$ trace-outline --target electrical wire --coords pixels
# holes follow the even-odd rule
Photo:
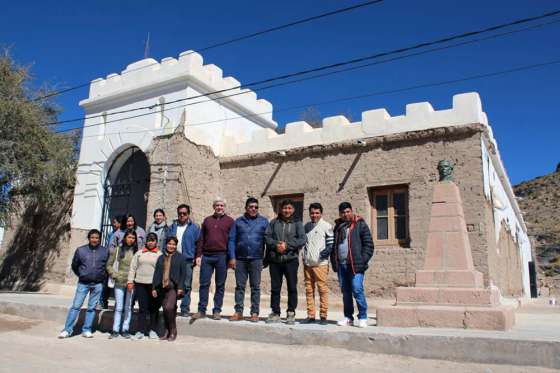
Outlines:
[[[335,15],[347,12],[371,5],[377,4],[382,2],[385,0],[371,0],[351,6],[309,17],[294,21],[284,24],[234,38],[220,42],[192,51],[189,54],[197,52],[201,52],[220,47],[266,34],[313,21]],[[53,92],[34,98],[34,101],[42,100],[56,96],[85,87],[89,86],[91,82],[86,82],[75,86]],[[155,63],[146,66],[142,66],[128,71],[126,73],[150,67],[159,64]]]
[[[474,31],[467,32],[450,36],[427,42],[420,43],[410,46],[373,54],[340,62],[325,65],[300,71],[239,85],[234,87],[174,100],[164,104],[166,105],[219,94],[234,90],[243,89],[254,86],[309,74],[335,68],[341,67],[379,58],[436,45],[443,44],[455,40],[462,39],[498,30],[509,27],[555,16],[560,14],[560,9],[537,16],[534,16],[492,26]],[[157,103],[152,105],[144,106],[102,114],[95,115],[47,123],[46,125],[56,125],[114,115],[155,108],[162,105]],[[227,97],[238,95],[234,94]]]
[[[277,109],[270,111],[228,118],[228,120],[255,117],[268,114],[295,110],[313,106],[319,106],[342,102],[351,101],[366,98],[410,91],[419,89],[435,87],[460,83],[468,81],[495,77],[519,72],[523,71],[532,70],[548,66],[560,64],[560,58],[546,62],[520,66],[504,70],[496,71],[488,73],[473,75],[467,77],[430,83],[426,83],[405,87],[388,90],[370,92],[358,95],[344,97],[318,102],[310,103],[289,107]],[[155,129],[142,129],[144,130],[105,133],[103,136],[132,133],[153,132]],[[189,124],[187,127],[192,127],[227,121],[223,119],[207,121]],[[56,133],[62,133],[74,130],[80,129],[80,127],[77,128],[67,129],[55,132]],[[182,108],[182,106],[178,106],[172,108],[166,109],[166,112]],[[96,137],[101,136],[97,134],[83,136],[83,138]],[[156,113],[148,113],[152,115]]]
[[[315,75],[285,82],[278,83],[255,89],[254,91],[262,91],[269,89],[301,82],[314,79],[322,78],[326,76],[373,66],[430,53],[462,46],[493,39],[526,31],[532,30],[546,26],[560,23],[560,20],[553,21],[529,26],[525,28],[513,30],[476,39],[469,40],[453,44],[399,56],[383,60],[357,66],[353,66],[338,70]],[[105,117],[103,122],[91,124],[83,127],[88,128],[120,121],[137,118],[154,114],[153,112],[149,112],[136,115],[106,121]],[[248,92],[239,92],[231,95],[223,96],[208,100],[189,103],[171,108],[165,109],[168,110],[195,105],[212,101],[219,101],[231,97],[245,94]],[[168,105],[178,101],[173,101],[165,104]],[[67,129],[74,130],[83,126]],[[97,116],[93,116],[86,119],[92,119]],[[64,121],[55,123],[58,124],[64,123]],[[151,109],[151,107],[146,108]]]

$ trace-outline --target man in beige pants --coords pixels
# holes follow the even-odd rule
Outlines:
[[[307,237],[307,242],[303,251],[304,273],[308,317],[301,322],[306,324],[315,322],[316,313],[315,306],[315,288],[318,288],[320,303],[320,325],[327,325],[328,301],[328,292],[327,279],[329,270],[328,259],[320,253],[329,252],[333,244],[333,230],[332,225],[325,221],[322,217],[323,209],[320,203],[312,203],[309,207],[309,213],[311,221],[304,226]]]

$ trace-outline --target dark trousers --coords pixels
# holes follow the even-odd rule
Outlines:
[[[298,298],[297,291],[297,277],[299,265],[299,260],[295,259],[291,261],[282,263],[270,263],[269,267],[271,278],[271,308],[273,313],[280,315],[280,302],[283,277],[286,278],[288,294],[288,305],[287,312],[296,312]]]
[[[191,294],[192,287],[193,267],[193,259],[188,259],[185,261],[186,265],[186,274],[184,288],[184,296],[181,302],[180,309],[181,307],[181,312],[187,313],[190,312]]]
[[[108,278],[106,278],[103,283],[103,288],[99,303],[103,308],[108,308],[108,303],[111,293],[111,288],[109,288],[108,283]]]
[[[152,289],[152,284],[143,284],[135,282],[135,292],[139,305],[139,320],[138,331],[147,334],[151,330],[157,330],[157,324],[161,302],[160,297],[154,298],[151,293]],[[149,314],[150,321],[149,325],[146,325],[146,316]]]
[[[201,260],[200,277],[200,283],[199,298],[198,311],[205,313],[208,305],[209,290],[211,282],[212,275],[215,271],[215,288],[213,313],[221,312],[222,308],[225,288],[225,284],[227,276],[227,262],[226,253],[221,254],[211,255],[203,255]]]
[[[237,260],[235,271],[236,282],[235,295],[235,311],[243,314],[245,291],[247,280],[249,277],[249,281],[251,290],[251,314],[259,314],[260,304],[260,293],[261,273],[263,264],[262,263],[262,259],[255,259],[251,260]]]
[[[162,304],[164,320],[166,330],[165,335],[176,335],[177,333],[176,323],[177,305],[177,301],[178,297],[175,285],[171,281],[168,287],[160,290],[159,295],[162,300]]]

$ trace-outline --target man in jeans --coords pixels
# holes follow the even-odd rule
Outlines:
[[[192,316],[191,323],[206,316],[206,311],[208,303],[209,290],[212,275],[215,271],[215,286],[214,305],[212,319],[216,320],[220,320],[227,275],[227,267],[235,268],[235,259],[229,258],[228,264],[227,249],[230,229],[234,223],[233,219],[225,213],[225,201],[219,197],[213,202],[214,214],[205,218],[201,226],[201,233],[197,245],[195,264],[200,267],[200,280],[198,312]]]
[[[68,313],[64,328],[58,336],[60,338],[66,338],[72,335],[74,325],[79,315],[82,306],[87,295],[89,294],[87,310],[85,320],[82,329],[82,336],[88,338],[93,338],[92,326],[95,315],[95,308],[100,298],[103,287],[103,283],[106,277],[106,264],[108,259],[109,253],[108,249],[100,245],[100,240],[101,234],[97,229],[93,229],[88,232],[88,244],[77,248],[73,257],[71,268],[79,279],[73,303]]]
[[[309,207],[310,220],[304,227],[306,233],[307,239],[303,254],[305,287],[306,291],[307,310],[308,316],[302,323],[314,323],[316,315],[315,302],[315,286],[318,290],[320,299],[320,325],[327,325],[328,301],[328,288],[327,281],[329,270],[328,258],[320,256],[324,250],[330,251],[333,244],[333,230],[332,225],[325,221],[322,217],[323,209],[321,203],[312,203]]]
[[[340,218],[335,222],[334,235],[334,244],[330,255],[333,268],[338,274],[339,281],[343,297],[344,313],[344,319],[339,321],[337,325],[344,326],[354,325],[354,309],[353,298],[355,298],[358,308],[358,322],[356,326],[363,328],[367,327],[367,303],[364,290],[364,276],[374,252],[374,246],[369,227],[362,217],[355,215],[349,202],[344,202],[339,205]],[[328,254],[328,249],[321,253],[325,258]]]
[[[267,250],[266,260],[269,264],[269,268],[271,277],[271,304],[272,312],[266,320],[267,323],[273,323],[280,322],[280,296],[283,277],[286,278],[288,293],[288,303],[286,324],[291,325],[295,324],[295,311],[297,307],[297,279],[299,264],[299,251],[306,242],[306,236],[302,223],[294,221],[294,214],[295,210],[293,201],[288,199],[281,202],[280,207],[280,212],[278,218],[272,220],[266,230],[265,235]]]
[[[229,321],[239,321],[243,320],[243,314],[245,290],[248,277],[251,289],[251,316],[250,321],[255,322],[259,321],[261,271],[263,266],[264,240],[265,231],[268,225],[268,220],[258,213],[258,199],[251,197],[247,199],[245,206],[245,214],[236,219],[230,231],[229,238],[228,249],[229,257],[235,260],[235,275],[236,279],[235,300],[235,312]]]
[[[190,214],[191,210],[189,205],[182,204],[177,207],[177,219],[171,226],[167,234],[169,237],[174,236],[178,239],[177,250],[179,252],[185,257],[186,273],[184,288],[184,295],[180,305],[180,316],[185,317],[189,317],[191,298],[193,268],[193,264],[196,251],[196,242],[200,236],[200,227],[190,219]]]

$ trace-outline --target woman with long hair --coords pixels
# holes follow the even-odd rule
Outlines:
[[[160,306],[157,298],[152,297],[152,285],[156,263],[158,259],[162,254],[161,250],[157,246],[157,242],[158,236],[154,233],[149,233],[146,238],[146,246],[141,250],[137,251],[132,260],[128,276],[128,282],[127,286],[129,290],[134,290],[139,304],[139,329],[136,334],[137,339],[143,338],[146,334],[152,339],[159,338],[156,332],[159,308]],[[146,326],[146,317],[148,313],[150,317],[150,323]]]
[[[153,279],[153,284],[152,297],[161,299],[162,303],[166,332],[159,340],[167,340],[171,342],[175,340],[177,335],[176,321],[177,307],[177,299],[183,298],[186,273],[186,260],[184,256],[177,252],[178,239],[175,237],[169,237],[166,241],[166,249],[163,255],[160,256],[157,261]]]
[[[167,235],[169,228],[166,221],[166,216],[164,210],[159,208],[154,211],[153,216],[154,220],[152,224],[148,227],[147,232],[150,233],[156,233],[158,237],[158,246],[161,250],[165,249],[166,239],[167,239]]]
[[[132,311],[131,307],[133,295],[133,291],[127,289],[127,283],[130,265],[137,248],[137,233],[133,230],[129,229],[124,232],[124,237],[121,244],[111,253],[108,261],[106,267],[107,272],[109,276],[109,282],[112,282],[114,286],[115,304],[113,327],[109,338],[114,338],[118,337],[121,330],[121,320],[122,322],[122,337],[130,339],[129,329]],[[122,319],[124,310],[124,322]]]
[[[141,227],[137,225],[136,218],[131,214],[126,214],[123,218],[121,225],[121,230],[115,233],[112,240],[109,245],[109,248],[112,253],[121,243],[124,237],[124,232],[128,229],[134,230],[137,235],[137,250],[140,250],[144,248],[146,240],[146,234],[145,230]]]

